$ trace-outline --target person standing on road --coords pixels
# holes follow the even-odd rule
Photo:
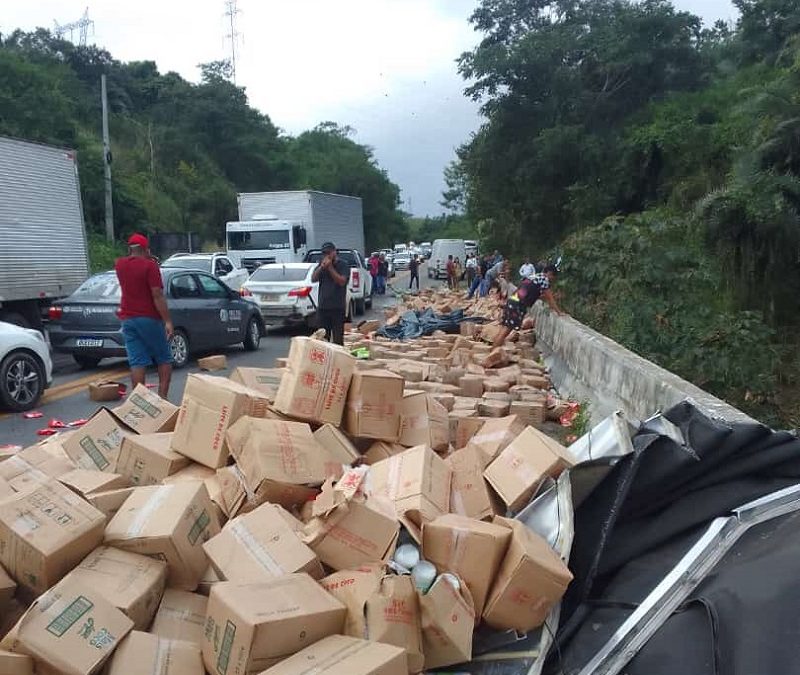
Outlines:
[[[446,266],[446,271],[448,286],[451,290],[454,289],[454,281],[455,265],[454,260],[452,255],[448,255]]]
[[[378,291],[380,295],[384,295],[386,291],[386,283],[389,276],[389,264],[386,258],[385,254],[381,253],[379,259],[379,268],[377,280],[379,285]]]
[[[519,268],[519,275],[522,279],[526,278],[530,278],[537,272],[534,266],[531,262],[530,257],[525,257],[525,263]]]
[[[461,264],[460,260],[457,256],[454,260],[453,273],[453,290],[458,291],[460,290],[460,282],[463,272],[463,268]]]
[[[159,384],[159,396],[167,399],[172,371],[172,356],[169,343],[174,331],[163,290],[163,283],[159,266],[150,256],[148,239],[144,235],[136,233],[128,239],[129,255],[115,260],[115,270],[121,290],[121,297],[118,315],[121,321],[126,350],[131,372],[132,385],[145,384],[146,368],[153,363],[157,365]]]
[[[468,289],[472,289],[472,285],[476,275],[477,271],[477,260],[474,254],[468,254],[466,261],[466,284]]]
[[[418,256],[415,253],[412,257],[409,263],[410,278],[409,285],[409,290],[411,290],[415,281],[417,290],[419,291],[419,266],[420,264]]]
[[[547,302],[551,309],[559,316],[564,315],[555,298],[551,288],[557,278],[557,268],[553,265],[547,265],[542,273],[535,274],[530,278],[523,278],[518,288],[508,297],[503,311],[502,328],[494,342],[495,347],[502,346],[512,330],[520,330],[526,313],[540,298]]]
[[[370,275],[372,279],[371,291],[371,295],[376,294],[379,290],[378,276],[379,274],[380,261],[377,252],[373,252],[368,261]]]
[[[343,336],[346,311],[346,288],[350,274],[350,269],[346,262],[338,258],[335,244],[327,242],[322,245],[322,258],[312,274],[312,282],[319,283],[318,300],[318,308],[317,312],[320,320],[320,327],[325,330],[325,337],[328,341],[343,346]]]

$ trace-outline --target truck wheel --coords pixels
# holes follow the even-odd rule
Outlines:
[[[366,310],[365,306],[367,302],[363,298],[355,301],[355,314],[359,316],[364,314]]]
[[[18,351],[10,353],[0,365],[0,403],[7,409],[17,412],[28,410],[32,408],[39,402],[45,387],[45,379],[43,367],[37,358],[31,354],[23,351]]]
[[[83,369],[87,369],[96,368],[99,364],[102,358],[96,357],[92,357],[81,355],[74,354],[73,357],[74,361]]]

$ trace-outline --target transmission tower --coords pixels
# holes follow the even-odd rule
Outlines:
[[[225,12],[229,25],[229,32],[225,36],[230,42],[230,54],[231,74],[233,82],[236,83],[236,75],[237,53],[238,42],[240,35],[237,29],[237,18],[241,11],[238,7],[238,0],[225,0]]]
[[[69,39],[74,42],[73,38],[75,29],[79,31],[79,45],[84,47],[87,43],[88,30],[91,26],[93,36],[94,34],[94,21],[89,18],[89,8],[87,7],[81,18],[75,21],[65,24],[60,24],[54,20],[54,34],[59,38],[63,38],[68,31],[69,33]]]

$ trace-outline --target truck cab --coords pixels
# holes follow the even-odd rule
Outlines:
[[[253,220],[228,222],[226,228],[227,253],[237,266],[245,268],[250,274],[262,264],[302,262],[307,252],[305,227],[299,223],[280,219],[270,216],[257,216]]]

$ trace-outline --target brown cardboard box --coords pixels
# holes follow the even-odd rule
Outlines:
[[[495,369],[505,367],[508,363],[508,356],[505,349],[501,347],[498,347],[491,350],[482,360],[481,364],[485,369],[493,368]]]
[[[508,415],[510,410],[510,402],[506,401],[502,401],[487,399],[483,399],[478,405],[478,413],[482,416],[497,418],[503,417]]]
[[[402,427],[400,439],[400,444],[409,447],[420,445],[428,445],[438,451],[446,451],[449,443],[449,423],[447,410],[430,395],[425,393],[408,393],[403,396],[402,409]]]
[[[197,359],[197,364],[200,369],[206,371],[220,371],[227,368],[227,360],[225,355],[212,355],[207,357]]]
[[[370,465],[387,458],[404,452],[407,448],[397,443],[391,443],[383,441],[377,441],[371,445],[363,456],[365,464]]]
[[[489,377],[484,380],[484,392],[498,392],[507,393],[511,386],[508,381],[501,378],[493,377]]]
[[[472,640],[476,616],[470,594],[466,585],[462,581],[458,590],[445,578],[439,577],[426,595],[419,595],[423,641],[424,664],[427,670],[470,661],[472,657]]]
[[[240,468],[235,464],[217,469],[217,480],[220,487],[221,502],[220,507],[225,517],[231,519],[241,514],[250,512],[267,500],[249,489]]]
[[[130,393],[122,404],[111,411],[119,420],[140,434],[146,434],[173,431],[176,422],[179,408],[163,398],[143,385],[139,384]]]
[[[513,629],[523,633],[540,626],[545,620],[551,608],[561,599],[573,577],[568,568],[547,542],[519,521],[496,517],[494,522],[513,531],[511,541],[483,611],[483,618],[491,626],[502,630]]]
[[[534,401],[519,400],[511,402],[510,414],[515,415],[528,426],[540,426],[544,423],[546,414],[546,405],[544,401]]]
[[[87,496],[86,500],[106,517],[106,521],[109,521],[136,488],[130,487],[126,487],[112,490],[93,493]]]
[[[222,531],[204,544],[204,549],[212,565],[223,580],[245,583],[264,581],[296,572],[305,572],[319,580],[323,575],[322,567],[316,555],[300,538],[281,514],[282,507],[267,502],[248,514],[239,516],[227,523]]]
[[[319,581],[322,587],[340,601],[345,606],[347,611],[343,633],[353,637],[369,637],[367,618],[365,609],[367,600],[379,590],[383,576],[383,569],[379,564],[362,566],[358,569],[335,572]]]
[[[433,393],[433,398],[449,412],[452,411],[455,405],[455,396],[450,393]]]
[[[488,391],[483,394],[483,400],[489,400],[500,401],[506,403],[511,404],[512,398],[510,394],[506,392],[492,392]]]
[[[166,478],[188,466],[190,462],[188,458],[171,450],[172,433],[148,433],[135,436],[128,436],[123,441],[117,463],[117,472],[123,475],[134,485],[158,485]]]
[[[22,654],[16,654],[8,651],[0,650],[0,675],[34,675],[34,660],[30,656]]]
[[[465,447],[479,431],[487,421],[492,418],[478,416],[474,413],[472,416],[464,417],[458,421],[456,432],[456,436],[454,445],[455,449],[459,449]]]
[[[479,398],[483,395],[484,387],[484,378],[478,375],[464,375],[459,380],[460,396],[465,397]]]
[[[300,505],[317,494],[317,488],[326,478],[325,454],[306,423],[244,417],[229,428],[226,434],[226,440],[248,487],[257,497],[259,501],[268,501],[280,504],[288,509]]]
[[[57,481],[51,479],[30,490],[0,504],[0,563],[20,586],[36,594],[41,594],[59,580],[102,541],[105,518],[100,512]]]
[[[383,577],[378,589],[367,599],[366,608],[367,637],[373,641],[397,646],[406,650],[408,661],[408,672],[415,673],[422,671],[424,663],[421,628],[421,617],[418,596],[413,582],[410,576],[387,575]]]
[[[357,331],[363,335],[366,335],[378,329],[382,325],[380,321],[376,320],[363,320],[357,326]]]
[[[8,574],[2,566],[0,566],[0,610],[4,610],[7,603],[11,601],[16,590],[16,584],[12,578]]]
[[[109,603],[116,607],[133,621],[135,630],[144,630],[150,625],[157,608],[166,583],[167,568],[164,562],[142,555],[110,547],[100,546],[80,562],[64,579],[86,586],[101,594]]]
[[[514,415],[493,419],[488,419],[484,425],[474,433],[468,444],[478,449],[482,455],[484,468],[490,464],[498,455],[526,429],[525,424]]]
[[[451,446],[456,447],[456,445],[458,434],[458,428],[460,420],[467,418],[474,418],[477,414],[476,410],[460,409],[455,409],[449,413],[448,417],[449,421],[449,437]]]
[[[259,675],[310,675],[314,673],[329,675],[407,675],[408,671],[406,653],[401,649],[391,645],[340,635],[331,635],[306,648]]]
[[[105,534],[105,544],[119,548],[159,558],[166,561],[168,566],[168,586],[194,591],[208,564],[201,544],[219,532],[219,527],[207,489],[202,482],[181,482],[168,485],[136,488],[108,525]]]
[[[546,392],[528,385],[515,385],[510,388],[509,392],[512,396],[512,400],[521,401],[546,402]]]
[[[200,581],[197,589],[197,593],[207,597],[210,593],[211,588],[222,581],[219,576],[211,565],[209,565]]]
[[[335,486],[328,480],[322,488],[322,492],[313,503],[312,517],[306,525],[304,540],[315,552],[323,563],[335,570],[353,569],[363,564],[384,562],[392,555],[399,531],[399,527],[392,502],[375,497],[365,497],[361,489],[367,467],[349,470]]]
[[[387,370],[374,370],[353,373],[347,397],[344,419],[345,429],[352,435],[365,438],[372,438],[394,442],[399,440],[401,428],[401,413],[404,383],[403,378]]]
[[[453,514],[446,514],[423,526],[423,545],[422,552],[424,559],[436,565],[438,573],[449,572],[456,574],[467,584],[473,599],[476,616],[481,614],[492,583],[504,557],[511,538],[511,531],[503,526]]]
[[[208,598],[206,596],[181,590],[167,588],[164,593],[149,632],[168,640],[178,640],[195,643],[199,648],[202,644]]]
[[[414,536],[414,529],[421,527],[423,522],[432,520],[439,515],[449,512],[452,472],[448,464],[427,446],[421,445],[372,465],[369,476],[372,494],[394,503],[397,515]]]
[[[65,579],[34,601],[12,632],[3,641],[3,649],[32,656],[35,662],[37,672],[65,675],[91,675],[98,672],[120,642],[132,629],[132,621],[105,599],[101,593],[87,586]]]
[[[328,451],[329,459],[341,468],[344,465],[350,466],[354,462],[361,458],[361,454],[349,438],[336,427],[330,424],[325,424],[313,432],[314,437],[320,445]],[[341,476],[342,471],[340,471],[337,478]]]
[[[16,496],[17,493],[5,479],[0,478],[0,502],[12,497]]]
[[[464,409],[468,410],[472,410],[477,412],[477,406],[481,399],[469,397],[459,396],[454,397],[454,410]]]
[[[340,633],[343,628],[346,612],[345,606],[306,574],[292,574],[268,581],[251,584],[224,582],[215,585],[210,592],[202,650],[205,666],[212,673],[257,673],[276,664],[284,659],[327,636]]]
[[[108,473],[95,470],[76,469],[60,476],[58,480],[78,494],[86,499],[90,496],[97,493],[127,487],[128,483],[125,477],[117,473]]]
[[[296,337],[291,340],[288,364],[289,372],[283,377],[274,402],[276,410],[292,417],[320,423],[331,423],[337,426],[341,424],[347,393],[355,367],[355,359],[341,347],[322,341],[304,337]]]
[[[574,460],[568,450],[532,427],[527,427],[514,441],[510,443],[486,469],[483,474],[511,511],[520,510],[534,495],[545,477],[557,478],[564,469],[574,465]]]
[[[282,377],[287,371],[281,368],[257,368],[237,367],[230,376],[231,380],[240,384],[250,389],[263,393],[270,401],[274,401]]]
[[[99,380],[88,384],[88,391],[90,400],[97,402],[102,402],[115,401],[121,399],[128,385],[118,381],[106,380]]]
[[[171,445],[171,449],[201,464],[214,469],[224,466],[228,458],[228,447],[225,439],[226,429],[242,416],[265,417],[269,408],[269,400],[265,395],[224,378],[200,374],[190,374],[187,379],[182,402]]]
[[[105,675],[205,675],[199,644],[164,639],[146,632],[132,631],[122,642],[113,655]]]
[[[87,423],[78,429],[63,442],[63,448],[65,452],[78,468],[111,472],[115,471],[122,442],[125,436],[133,433],[131,429],[122,424],[110,411],[104,408],[100,408]]]
[[[487,519],[504,512],[502,503],[483,477],[484,464],[483,457],[477,448],[473,446],[467,446],[451,454],[446,460],[453,472],[451,487],[451,512],[460,515],[481,520]]]

